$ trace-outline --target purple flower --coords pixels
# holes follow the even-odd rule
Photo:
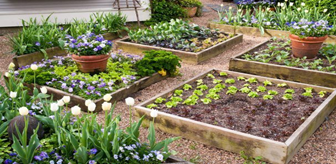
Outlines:
[[[53,115],[49,116],[49,118],[53,120],[55,117],[56,116]]]
[[[68,90],[68,92],[72,93],[73,92],[73,88],[70,87]]]
[[[17,154],[13,152],[8,154],[13,157],[13,156],[17,156]]]
[[[90,159],[89,164],[96,164],[96,161],[95,160],[91,160]]]
[[[92,149],[90,149],[89,154],[94,155],[99,151],[95,148]]]
[[[102,47],[100,46],[95,47],[99,50],[102,50]]]
[[[70,74],[72,75],[70,76],[76,76],[76,73],[74,72]]]
[[[43,160],[44,159],[49,158],[48,154],[46,152],[42,151],[40,154],[40,158],[41,156]]]
[[[55,153],[56,159],[61,159],[63,157],[61,156],[57,153]]]
[[[108,81],[108,85],[111,86],[115,83],[113,81],[112,79],[109,83]]]
[[[99,50],[96,48],[92,49],[96,52]]]
[[[101,88],[106,86],[106,83],[103,82],[99,84],[98,87]]]
[[[42,161],[43,160],[42,157],[38,156],[34,156],[34,159],[38,161]]]
[[[95,90],[95,87],[93,86],[89,86],[87,89],[91,91]]]
[[[63,89],[67,89],[67,87],[66,83],[62,83],[61,88]]]
[[[29,112],[29,115],[33,116],[37,114],[31,110],[27,111]]]
[[[37,46],[38,46],[42,45],[38,42],[35,42],[36,47]]]
[[[78,41],[75,39],[70,39],[71,43],[76,43]]]
[[[95,94],[98,94],[96,95],[101,96],[101,93],[98,91],[96,91]]]

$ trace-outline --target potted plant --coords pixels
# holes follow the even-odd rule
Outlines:
[[[202,4],[199,0],[182,0],[179,2],[182,7],[186,10],[186,15],[189,17],[194,17],[196,15],[196,13],[200,13],[199,11],[203,5]],[[201,14],[197,14],[198,15],[199,15]]]
[[[327,38],[327,36],[332,26],[328,26],[328,21],[322,20],[316,21],[309,21],[305,19],[302,19],[298,22],[292,22],[289,24],[291,33],[289,37],[290,37],[293,56],[301,58],[305,57],[309,59],[315,58],[318,53],[320,48],[323,43]]]
[[[65,46],[68,53],[72,55],[72,59],[76,62],[79,70],[84,73],[94,72],[105,71],[106,69],[107,62],[110,56],[106,54],[108,54],[112,47],[112,42],[104,39],[105,38],[101,35],[96,35],[93,33],[86,33],[88,34],[78,36],[76,39],[70,36],[66,37],[69,39]]]

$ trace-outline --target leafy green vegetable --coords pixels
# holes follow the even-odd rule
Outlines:
[[[284,93],[293,94],[296,92],[292,89],[286,89]]]
[[[160,97],[156,99],[155,102],[156,103],[160,104],[164,102],[165,100],[166,102],[166,99],[161,97]]]
[[[174,93],[175,96],[181,96],[183,92],[183,90],[175,90]]]
[[[263,82],[264,86],[271,86],[273,83],[267,80],[266,80]]]
[[[237,80],[240,81],[246,80],[246,78],[241,76],[239,76],[238,75]]]
[[[252,77],[250,78],[249,78],[245,81],[247,81],[251,84],[254,83],[258,83],[258,80],[256,78]]]
[[[251,91],[248,95],[248,97],[250,97],[254,98],[259,97],[259,94],[257,92]]]
[[[225,72],[220,72],[220,76],[226,76],[229,75]]]
[[[207,93],[206,98],[210,98],[216,100],[218,100],[220,97],[221,96],[213,92],[208,94]]]
[[[205,99],[201,99],[201,100],[203,103],[204,104],[209,104],[213,101],[212,100],[208,98],[203,98]]]
[[[203,94],[202,90],[195,90],[194,89],[193,94],[200,96],[204,95]]]
[[[184,90],[187,90],[192,89],[192,86],[188,84],[185,84],[183,87]]]
[[[198,88],[196,89],[201,89],[199,90],[204,91],[208,89],[208,86],[206,85],[201,85],[196,87]]]
[[[146,106],[146,107],[150,109],[157,107],[159,107],[155,104],[153,103]]]
[[[209,73],[208,75],[207,73],[207,77],[214,79],[215,77],[213,74]]]
[[[169,101],[165,103],[166,107],[169,108],[176,107],[178,104],[178,102],[174,101]]]
[[[323,98],[327,92],[325,91],[321,91],[319,92],[318,93],[319,97],[322,97]]]
[[[235,80],[231,78],[228,79],[227,80],[226,78],[225,83],[230,84],[234,84],[235,82]]]
[[[222,82],[222,80],[217,79],[213,79],[213,83],[216,84],[218,84]]]
[[[256,90],[259,92],[264,92],[268,90],[263,86],[258,86]]]
[[[264,100],[268,100],[273,99],[273,96],[271,95],[264,95],[263,98]]]
[[[276,87],[285,87],[289,86],[285,83],[280,83],[276,85],[278,86]]]
[[[251,89],[247,87],[244,87],[239,90],[240,91],[243,93],[248,93],[252,90]]]
[[[279,93],[277,91],[273,90],[269,90],[268,93],[270,95],[277,95]]]
[[[196,79],[197,85],[202,85],[203,84],[203,80],[201,79],[197,80]]]
[[[292,100],[293,99],[293,95],[291,94],[287,94],[289,93],[285,94],[284,94],[282,98],[286,100]]]

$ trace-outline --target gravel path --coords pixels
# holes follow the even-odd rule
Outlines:
[[[198,65],[190,65],[182,63],[180,71],[182,75],[174,78],[170,78],[152,85],[130,96],[135,98],[137,104],[150,98],[198,74],[211,68],[224,69],[228,69],[229,58],[265,40],[265,38],[261,38],[246,36],[244,36],[244,42],[225,52],[209,60]],[[336,138],[336,115],[334,111],[329,117],[328,121],[324,122],[320,128],[309,139],[306,143],[294,157],[290,163],[336,163]],[[198,163],[215,164],[228,163],[232,164],[244,162],[240,156],[240,155],[212,147],[193,141],[186,139],[181,139],[170,145],[171,150],[175,150],[178,154],[176,155],[192,162]],[[0,73],[5,73],[13,55],[9,53],[11,51],[9,45],[8,40],[5,36],[0,36]],[[221,1],[207,0],[201,0],[209,12],[204,12],[202,17],[191,18],[191,21],[203,26],[207,26],[208,22],[217,18],[217,13],[205,4],[221,4]],[[121,115],[122,119],[121,126],[123,127],[127,126],[129,117],[128,108],[123,101],[119,101],[116,106],[115,115]],[[161,140],[168,137],[174,137],[174,136],[157,130],[157,140]],[[142,128],[141,139],[146,142],[148,132],[146,128]],[[101,112],[98,117],[101,123],[103,120],[104,114]],[[0,80],[0,84],[3,85],[3,80]]]

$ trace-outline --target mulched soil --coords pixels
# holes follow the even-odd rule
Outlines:
[[[205,71],[213,68],[220,69],[228,69],[228,66],[230,57],[234,56],[266,40],[266,38],[260,38],[248,36],[244,36],[243,42],[235,46],[231,49],[213,58],[198,65],[191,65],[183,63],[181,69],[180,67],[181,76],[170,78],[154,84],[130,96],[135,98],[137,104],[155,96],[160,93],[173,87]],[[290,164],[299,164],[303,163],[307,164],[326,163],[331,164],[336,162],[336,112],[334,111],[319,128],[308,140],[290,162]],[[213,164],[239,164],[244,162],[239,154],[234,153],[208,146],[198,142],[182,138],[169,146],[170,149],[176,151],[178,156],[196,163]],[[216,12],[206,5],[209,4],[218,5],[222,4],[227,5],[229,4],[221,1],[209,0],[201,0],[208,12],[203,13],[202,17],[191,18],[190,20],[195,23],[203,26],[207,26],[209,22],[218,18]],[[9,53],[11,51],[10,47],[9,40],[6,36],[0,36],[0,72],[5,73],[13,55]],[[116,104],[115,115],[120,115],[123,121],[119,122],[121,127],[125,127],[129,124],[127,121],[129,117],[128,108],[124,101],[120,101]],[[177,137],[160,131],[156,131],[156,138],[159,141],[168,137]],[[142,128],[140,136],[142,141],[147,141],[147,136],[148,132],[147,128]],[[98,121],[104,123],[104,114],[102,111],[98,116]],[[0,85],[4,84],[2,78],[0,81]]]
[[[302,96],[301,94],[305,92],[303,88],[278,87],[274,84],[270,86],[265,87],[267,90],[266,92],[259,92],[259,97],[253,98],[248,97],[247,94],[239,91],[234,95],[226,94],[229,86],[234,86],[239,89],[245,87],[242,85],[250,83],[242,80],[238,81],[234,76],[223,77],[219,76],[218,72],[214,72],[215,78],[222,81],[222,85],[227,78],[234,78],[236,82],[230,85],[226,84],[226,88],[219,92],[220,99],[214,100],[209,104],[203,104],[200,100],[206,97],[210,89],[215,87],[215,85],[212,78],[206,77],[203,78],[203,84],[207,85],[209,89],[204,91],[202,96],[199,96],[198,104],[194,105],[189,105],[183,104],[181,103],[194,93],[192,92],[198,87],[197,82],[192,83],[193,89],[184,91],[181,97],[183,100],[178,106],[169,108],[163,103],[157,105],[156,109],[164,112],[206,123],[258,136],[271,139],[278,141],[285,142],[289,137],[310,115],[326,98],[329,94],[322,98],[315,92],[312,93],[313,98]],[[284,100],[282,97],[286,89],[294,89],[293,100]],[[275,95],[272,100],[263,100],[262,96],[267,94],[268,90],[273,90],[278,92],[278,95]],[[256,91],[258,86],[264,86],[261,82],[250,84],[251,91]],[[169,96],[166,101],[171,101]]]

